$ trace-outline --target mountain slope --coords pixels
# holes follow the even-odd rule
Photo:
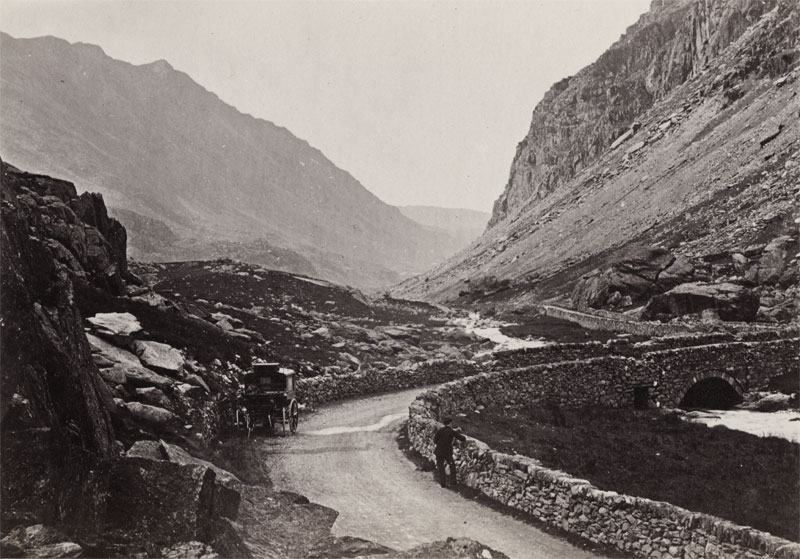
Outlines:
[[[687,257],[711,262],[791,230],[795,230],[800,162],[798,75],[800,17],[797,3],[791,0],[713,0],[653,1],[652,9],[594,64],[554,86],[535,109],[530,132],[517,149],[508,186],[496,204],[489,231],[469,249],[424,276],[401,284],[395,292],[408,297],[457,300],[460,292],[473,291],[476,285],[494,285],[495,298],[523,303],[565,293],[576,279],[636,243],[661,245]]]
[[[163,61],[137,66],[109,58],[99,47],[52,38],[18,39],[1,35],[2,68],[0,98],[1,137],[0,151],[5,159],[38,172],[64,176],[91,190],[103,193],[109,207],[129,210],[122,217],[135,240],[148,234],[135,229],[148,219],[160,222],[159,228],[174,233],[180,241],[163,240],[168,247],[148,253],[159,242],[132,247],[134,256],[168,258],[229,255],[234,242],[242,257],[254,262],[281,263],[270,250],[289,251],[288,269],[301,262],[299,271],[308,273],[308,260],[318,274],[337,281],[366,286],[386,284],[423,269],[453,252],[448,239],[416,224],[366,190],[356,179],[332,163],[319,151],[275,124],[241,113]]]

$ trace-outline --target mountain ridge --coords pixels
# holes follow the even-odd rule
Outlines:
[[[272,261],[259,247],[265,242],[278,249],[291,251],[312,262],[316,274],[338,282],[370,287],[389,284],[421,271],[455,251],[453,241],[444,235],[426,230],[371,193],[348,172],[336,166],[321,151],[272,122],[240,112],[182,72],[159,62],[135,65],[108,57],[100,47],[49,38],[17,39],[5,34],[1,35],[3,65],[1,106],[4,132],[0,148],[6,160],[40,173],[62,176],[90,190],[103,193],[109,207],[119,207],[162,222],[181,239],[168,254],[141,254],[153,259],[196,257],[198,245],[222,241],[238,243],[243,259],[259,264]],[[203,256],[211,258],[222,256],[212,245]],[[182,242],[192,244],[191,250],[183,250]]]
[[[628,124],[608,136],[608,145],[598,148],[598,156],[578,169],[554,189],[535,192],[544,182],[531,181],[534,189],[510,204],[509,189],[497,202],[507,207],[494,215],[488,231],[465,251],[425,274],[400,284],[392,292],[398,296],[430,300],[519,306],[566,295],[579,278],[615,258],[623,257],[632,245],[662,246],[709,269],[709,277],[734,277],[734,256],[752,245],[764,244],[781,235],[797,236],[796,186],[800,172],[800,139],[796,122],[800,104],[797,90],[800,14],[796,2],[777,0],[766,3],[718,1],[706,3],[687,0],[673,4],[685,15],[702,5],[746,26],[733,41],[709,59],[697,71],[652,104],[630,116]],[[602,104],[582,110],[578,99],[575,107],[542,115],[555,126],[536,140],[550,149],[553,165],[580,159],[585,150],[584,137],[571,144],[563,138],[574,116],[582,125],[594,122]],[[690,44],[665,42],[662,36],[656,43],[669,45],[665,53],[681,61],[695,48]],[[518,148],[512,164],[511,178],[528,164]],[[575,90],[602,86],[575,76],[568,81]],[[647,14],[641,20],[652,26],[659,17],[674,17],[674,11]],[[655,47],[640,37],[642,51]],[[552,169],[545,163],[536,171],[546,174]],[[563,141],[559,151],[552,147]],[[707,33],[724,33],[712,28]]]

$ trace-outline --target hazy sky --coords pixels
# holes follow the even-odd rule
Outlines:
[[[83,0],[0,0],[0,29],[17,37],[50,36],[100,45],[109,56],[137,64],[164,59],[242,111],[284,126],[316,147],[386,202],[399,205],[418,204],[488,210],[504,188],[516,146],[528,129],[533,108],[551,84],[592,62],[647,10],[650,0],[573,0],[446,2],[335,2]]]

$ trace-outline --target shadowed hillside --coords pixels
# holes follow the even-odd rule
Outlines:
[[[230,256],[279,269],[311,274],[360,286],[386,285],[418,272],[452,254],[456,247],[447,235],[424,228],[374,196],[347,172],[337,167],[320,152],[285,129],[236,110],[163,60],[138,66],[109,58],[99,46],[68,42],[55,38],[18,39],[2,34],[2,83],[0,113],[4,125],[0,150],[5,159],[33,171],[63,176],[103,195],[110,207],[124,209],[118,215],[130,232],[133,257],[171,260]]]

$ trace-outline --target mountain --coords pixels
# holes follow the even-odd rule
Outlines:
[[[554,85],[534,109],[530,130],[517,147],[506,189],[496,202],[488,231],[468,249],[422,276],[403,283],[393,291],[400,296],[441,300],[482,300],[518,304],[566,295],[582,276],[634,251],[636,246],[660,246],[704,269],[703,277],[743,280],[744,267],[780,237],[780,273],[797,274],[796,246],[800,173],[800,98],[798,94],[800,8],[795,0],[655,0],[647,13],[593,64]]]
[[[436,231],[444,231],[453,237],[460,248],[466,247],[483,233],[490,218],[490,213],[473,210],[437,207],[433,206],[399,206],[399,210],[407,217],[426,227]]]
[[[132,257],[175,260],[227,256],[364,287],[388,285],[423,269],[453,253],[456,248],[447,236],[420,226],[374,196],[347,172],[337,167],[319,151],[284,128],[238,111],[163,60],[138,66],[110,58],[97,46],[51,38],[17,39],[5,34],[0,37],[2,72],[0,79],[1,153],[5,160],[36,172],[60,176],[104,195],[106,203],[130,231]]]

